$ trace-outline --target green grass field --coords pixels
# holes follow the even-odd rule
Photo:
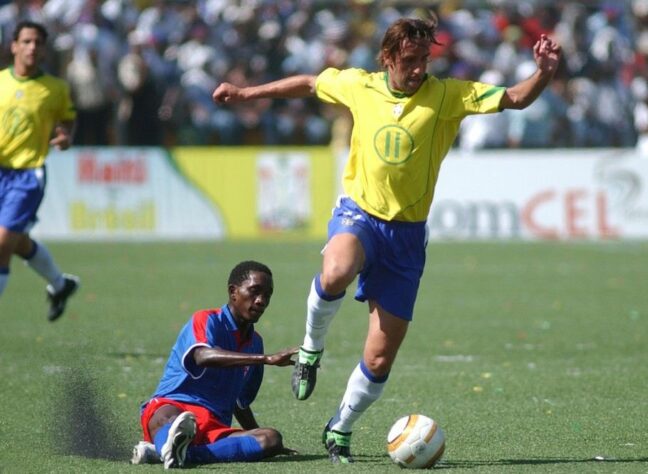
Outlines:
[[[384,440],[391,424],[402,415],[419,412],[435,418],[446,431],[447,449],[439,468],[454,473],[475,472],[648,473],[648,243],[434,243],[429,246],[428,259],[413,322],[383,396],[355,426],[353,450],[358,462],[352,466],[331,466],[320,443],[321,429],[340,401],[349,374],[359,359],[366,329],[366,307],[348,296],[331,328],[316,391],[305,403],[294,400],[290,388],[290,368],[267,367],[265,382],[253,407],[261,425],[278,427],[287,445],[300,451],[298,456],[276,458],[262,463],[201,466],[194,470],[255,473],[350,472],[402,472],[387,457]],[[129,466],[130,450],[139,438],[138,405],[153,392],[177,332],[194,310],[222,305],[226,298],[226,278],[232,266],[242,259],[257,259],[269,264],[275,274],[275,297],[258,328],[269,352],[302,343],[305,299],[311,279],[320,266],[319,243],[171,243],[49,244],[62,269],[82,276],[82,287],[59,322],[47,323],[44,283],[18,260],[13,261],[12,277],[0,303],[0,473],[159,472],[162,466]]]

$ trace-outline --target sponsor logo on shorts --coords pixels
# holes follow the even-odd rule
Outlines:
[[[343,216],[341,219],[341,224],[345,226],[349,226],[349,227],[354,225],[354,221],[362,220],[363,218],[362,214],[351,212],[353,211],[345,211],[343,212]]]

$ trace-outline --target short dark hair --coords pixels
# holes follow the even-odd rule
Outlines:
[[[21,20],[16,26],[13,33],[13,41],[18,41],[20,33],[23,29],[36,29],[43,42],[46,42],[48,37],[48,33],[45,27],[40,23],[28,20]]]
[[[228,285],[234,285],[239,286],[248,278],[251,272],[261,272],[266,274],[272,278],[272,271],[265,265],[256,261],[242,261],[232,269],[228,281]]]
[[[429,19],[425,19],[403,18],[396,21],[388,28],[383,38],[379,52],[376,59],[381,66],[384,67],[388,58],[393,58],[401,49],[404,40],[417,41],[423,40],[438,45],[440,44],[436,38],[436,32],[438,25],[438,19],[432,12]]]

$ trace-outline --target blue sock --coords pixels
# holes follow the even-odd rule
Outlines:
[[[187,451],[186,462],[194,464],[203,464],[221,462],[242,462],[257,461],[263,458],[263,450],[254,436],[236,436],[234,437],[227,437],[210,444],[202,445],[190,445]]]
[[[169,431],[172,423],[167,423],[160,428],[156,433],[153,439],[154,445],[155,443],[156,452],[161,456],[162,447],[167,440]]]

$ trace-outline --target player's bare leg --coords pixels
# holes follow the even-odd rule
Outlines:
[[[1,296],[7,284],[9,276],[9,268],[12,255],[20,240],[20,234],[11,231],[4,227],[0,227],[0,294]]]
[[[291,381],[294,395],[298,400],[305,400],[310,396],[315,387],[317,369],[323,353],[325,337],[329,327],[342,302],[346,288],[350,285],[362,268],[365,258],[364,250],[359,240],[355,235],[348,233],[334,235],[324,249],[322,273],[316,276],[313,280],[307,302],[306,334],[296,362]]]
[[[395,360],[398,350],[407,332],[408,326],[408,321],[397,317],[382,308],[374,301],[369,301],[370,317],[368,332],[362,362],[356,366],[349,379],[346,390],[341,403],[335,415],[325,427],[323,435],[323,442],[332,461],[336,463],[349,463],[353,461],[350,451],[350,446],[352,426],[373,403],[381,397],[387,378]]]

